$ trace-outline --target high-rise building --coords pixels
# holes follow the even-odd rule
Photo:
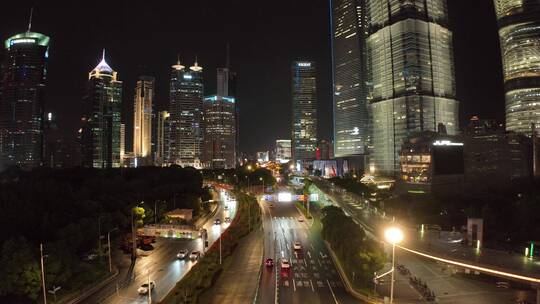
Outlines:
[[[170,115],[168,111],[159,111],[157,116],[156,145],[156,151],[155,164],[159,166],[167,165],[169,163],[170,143],[169,139],[170,135]]]
[[[216,95],[205,97],[204,103],[205,131],[204,139],[205,143],[204,151],[206,166],[212,168],[235,168],[236,164],[236,120],[235,101],[234,97]]]
[[[291,159],[291,140],[286,140],[280,139],[282,140],[276,140],[275,160],[280,163],[288,163]]]
[[[317,107],[316,84],[316,66],[314,61],[293,61],[291,68],[291,72],[292,80],[291,84],[292,106],[292,156],[295,162],[309,163],[315,159],[315,154],[317,143]]]
[[[365,11],[368,17],[369,34],[366,41],[367,55],[368,95],[372,125],[373,162],[372,173],[391,176],[398,175],[400,170],[399,153],[404,140],[415,132],[437,130],[438,124],[443,124],[450,135],[455,134],[458,128],[458,103],[456,95],[453,62],[452,34],[447,26],[448,22],[446,0],[414,0],[410,1],[392,0],[364,1]]]
[[[194,65],[187,69],[178,60],[177,64],[172,66],[170,86],[170,142],[170,163],[185,166],[191,166],[197,168],[202,168],[203,130],[204,132],[203,118],[203,81],[202,72],[203,68],[195,61]]]
[[[83,99],[83,108],[81,144],[82,163],[84,167],[95,168],[116,168],[120,166],[121,124],[122,81],[117,79],[117,72],[110,67],[105,60],[105,51],[103,51],[103,56],[100,62],[89,74],[89,78],[86,88],[86,93]]]
[[[540,1],[514,0],[494,0],[499,29],[500,44],[502,57],[506,106],[506,130],[523,133],[527,135],[531,135],[531,122],[540,125],[540,7]]]
[[[125,124],[123,123],[121,123],[120,128],[120,160],[122,165],[123,163],[123,161],[126,153],[125,148]]]
[[[366,155],[370,134],[370,126],[367,97],[368,92],[367,81],[367,54],[366,41],[368,33],[366,7],[360,0],[331,0],[331,17],[333,68],[333,78],[334,88],[333,95],[334,115],[333,119],[334,125],[334,152],[336,157],[350,157]]]
[[[150,165],[152,158],[152,111],[153,107],[155,79],[149,76],[140,76],[137,82],[135,90],[134,117],[133,136],[134,134],[133,148],[134,156],[140,159],[139,164]]]
[[[31,22],[27,31],[13,36],[5,40],[5,55],[2,67],[1,81],[0,120],[0,165],[16,165],[25,169],[29,169],[40,166],[42,162],[43,134],[43,102],[47,72],[46,68],[50,38],[40,33],[31,32]]]

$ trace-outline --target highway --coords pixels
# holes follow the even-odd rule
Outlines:
[[[141,284],[148,282],[148,278],[155,283],[156,287],[152,293],[152,302],[161,301],[182,277],[189,272],[196,262],[188,259],[178,260],[176,256],[181,249],[186,249],[190,252],[197,250],[203,252],[203,240],[199,238],[193,240],[183,239],[157,238],[153,250],[145,252],[139,249],[138,256],[133,267],[129,255],[115,250],[114,260],[120,271],[116,281],[105,287],[81,303],[148,303],[148,295],[138,295],[137,290]],[[223,221],[225,217],[235,218],[237,201],[222,191],[216,213],[203,226],[208,232],[209,247],[230,224]],[[214,225],[215,219],[221,219],[221,225]]]
[[[345,289],[339,274],[328,253],[320,234],[321,225],[318,217],[314,220],[313,225],[309,227],[310,222],[304,220],[299,222],[299,218],[303,218],[292,202],[267,202],[259,200],[263,213],[263,226],[265,237],[264,246],[265,258],[272,257],[275,263],[274,267],[264,267],[260,284],[261,303],[275,303],[277,295],[279,303],[362,303],[350,295]],[[280,262],[282,258],[287,259],[291,265],[290,271],[281,271]],[[302,250],[294,250],[293,246],[294,242],[300,242]]]
[[[474,275],[467,276],[455,273],[457,269],[419,256],[404,250],[397,249],[396,254],[396,263],[405,265],[413,275],[422,279],[436,295],[439,303],[515,303],[519,300],[526,300],[531,303],[535,303],[535,292],[522,285],[514,284],[509,289],[496,287],[496,281],[509,281],[502,279],[476,279]],[[518,255],[512,255],[498,251],[484,250],[478,251],[474,248],[463,246],[459,241],[462,235],[455,233],[436,233],[428,231],[422,233],[418,230],[401,226],[404,230],[405,236],[402,246],[415,249],[423,252],[476,264],[480,263],[486,265],[500,265],[511,272],[540,275],[540,264],[536,261],[528,259]],[[379,212],[365,200],[361,200],[346,192],[333,187],[327,181],[322,181],[326,186],[323,191],[331,196],[342,209],[375,235],[380,236],[384,227],[388,224],[390,219],[382,217]],[[408,277],[398,275],[396,279],[396,298],[408,301],[418,301],[420,295],[409,283]],[[389,278],[383,284],[377,287],[378,291],[389,295]]]

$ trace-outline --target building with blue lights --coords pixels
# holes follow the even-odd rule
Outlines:
[[[36,32],[31,32],[29,27],[28,31],[11,37],[5,40],[5,58],[2,65],[0,83],[0,168],[6,165],[15,165],[25,169],[31,169],[42,164],[43,131],[44,115],[43,104],[46,84],[49,37]]]
[[[203,81],[202,72],[203,68],[195,61],[194,65],[187,69],[179,61],[172,67],[170,83],[169,123],[170,129],[169,146],[169,160],[171,164],[175,164],[183,166],[191,166],[197,168],[203,168],[203,162],[204,127],[203,112]]]

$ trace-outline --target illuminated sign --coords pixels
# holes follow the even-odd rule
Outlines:
[[[278,201],[281,202],[291,202],[292,200],[292,194],[288,192],[282,192],[278,194]]]
[[[183,78],[187,80],[191,80],[193,78],[192,75],[188,74],[184,74],[183,77]]]
[[[311,65],[311,63],[309,62],[300,62],[296,64],[300,67],[310,67]]]
[[[463,146],[464,144],[462,143],[452,142],[449,140],[438,140],[433,143],[434,146]]]
[[[22,43],[35,43],[35,39],[23,38],[21,39],[17,39],[11,40],[10,45],[12,45]]]

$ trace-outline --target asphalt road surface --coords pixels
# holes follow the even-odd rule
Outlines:
[[[275,303],[276,295],[281,303],[361,303],[345,290],[339,274],[328,253],[320,234],[320,223],[317,219],[311,227],[296,208],[293,202],[271,202],[259,201],[263,211],[263,225],[265,236],[265,258],[270,257],[274,258],[274,267],[264,267],[260,284],[261,303]],[[280,259],[287,259],[291,266],[290,270],[281,270]],[[301,244],[301,250],[294,250],[293,245],[296,241]],[[300,217],[304,221],[299,221]]]
[[[156,303],[162,300],[181,278],[195,265],[196,261],[185,259],[177,259],[176,255],[182,249],[186,249],[190,252],[203,250],[203,240],[199,238],[193,240],[164,238],[158,238],[153,250],[145,252],[139,250],[139,255],[133,266],[129,256],[120,252],[115,252],[114,259],[120,270],[117,280],[102,289],[81,303],[148,303],[148,295],[138,295],[137,289],[149,279],[155,282],[155,288],[152,293],[152,302]],[[225,192],[221,191],[217,213],[202,226],[208,231],[209,247],[230,224],[224,222],[225,217],[235,218],[237,203],[235,199]],[[221,219],[221,225],[214,225],[216,219]]]

